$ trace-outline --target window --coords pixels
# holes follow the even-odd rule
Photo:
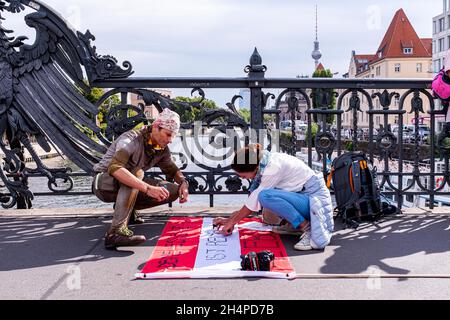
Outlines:
[[[398,73],[401,71],[401,64],[397,63],[399,64],[395,64],[395,72]]]
[[[436,41],[433,40],[432,47],[432,52],[434,53],[438,52],[435,50],[437,49],[436,46]]]
[[[379,52],[378,53],[378,58],[382,58],[382,51],[381,51]]]
[[[404,48],[403,51],[404,54],[413,54],[413,48]]]
[[[434,72],[437,73],[441,70],[441,63],[440,59],[436,60],[434,62]]]
[[[422,63],[417,63],[416,66],[416,70],[418,73],[422,73]]]
[[[435,21],[433,21],[433,34],[436,34],[437,32],[437,22]]]
[[[380,76],[381,74],[381,68],[379,65],[376,69],[376,76]]]
[[[445,50],[444,47],[444,38],[442,38],[438,40],[438,52],[441,52]]]
[[[440,20],[439,18],[439,32],[440,32],[444,31],[445,27],[444,24],[445,26],[445,18],[441,18]]]

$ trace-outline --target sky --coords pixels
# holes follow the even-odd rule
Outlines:
[[[43,0],[57,11],[78,30],[84,32],[88,29],[96,36],[95,45],[99,54],[113,55],[120,61],[129,60],[132,64],[137,77],[245,77],[244,69],[256,46],[267,68],[266,77],[294,78],[299,75],[311,75],[314,70],[314,61],[311,57],[315,35],[315,5],[318,4],[318,35],[323,56],[321,62],[340,77],[347,72],[352,50],[360,54],[374,54],[380,43],[396,11],[403,8],[420,38],[432,38],[432,18],[442,13],[442,0],[411,0],[407,1],[393,0],[345,0],[341,1],[325,0],[316,1],[296,0],[148,0],[129,0],[125,1],[111,0]],[[4,15],[8,20],[3,22],[5,27],[15,30],[17,35],[26,35],[33,39],[33,31],[28,30],[20,15]],[[206,90],[206,97],[215,101],[223,107],[240,90]],[[175,95],[189,95],[191,90],[174,90]]]

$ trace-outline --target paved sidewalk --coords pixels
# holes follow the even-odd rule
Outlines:
[[[279,280],[264,279],[178,280],[135,280],[133,274],[141,269],[150,255],[169,216],[174,215],[199,215],[210,216],[230,214],[233,208],[187,208],[146,210],[146,224],[133,228],[137,233],[146,235],[148,240],[143,246],[123,248],[115,252],[103,249],[103,236],[110,222],[111,209],[58,210],[0,211],[0,280],[1,286],[0,299],[162,299],[166,300],[219,299],[227,300],[242,299],[263,300],[296,299],[450,299],[450,218],[444,210],[429,212],[421,210],[386,219],[376,224],[363,225],[357,231],[350,229],[344,230],[338,223],[332,243],[325,251],[299,252],[292,249],[298,238],[290,236],[281,237],[297,273],[313,275],[313,279]],[[449,275],[449,279],[430,278],[416,279],[414,275]],[[320,279],[321,275],[326,276],[331,274],[347,274],[349,278]],[[376,273],[403,275],[398,278],[377,278]],[[370,279],[357,279],[360,274],[374,274]],[[404,278],[407,274],[413,278]]]

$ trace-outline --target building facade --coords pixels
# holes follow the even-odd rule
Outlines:
[[[403,9],[399,9],[396,13],[377,51],[373,54],[358,54],[354,51],[352,51],[348,74],[348,78],[394,78],[403,79],[432,78],[434,74],[432,68],[432,38],[419,38]],[[362,128],[369,128],[369,120],[367,99],[362,95],[360,95],[362,113],[358,113],[358,126]],[[406,99],[404,109],[408,111],[404,116],[404,124],[413,124],[414,114],[410,114],[411,106],[411,99]],[[353,128],[353,115],[349,112],[344,115],[343,124],[344,128]],[[385,122],[383,116],[376,115],[374,118],[374,127],[377,128]],[[398,116],[389,116],[389,124],[398,124]],[[375,109],[381,109],[380,101],[376,97],[373,101]],[[422,96],[426,113],[430,107],[429,101]],[[343,108],[348,109],[350,97],[349,94],[344,100],[344,104]],[[391,108],[396,109],[399,105],[399,99],[394,99]],[[401,95],[407,90],[393,90]],[[422,122],[426,125],[429,118],[423,117]],[[371,95],[377,92],[377,90],[370,90]]]
[[[433,71],[436,73],[440,71],[444,64],[444,59],[447,51],[450,50],[450,0],[443,0],[443,10],[441,14],[433,18]]]

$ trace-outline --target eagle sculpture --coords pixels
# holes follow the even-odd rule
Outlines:
[[[44,165],[33,148],[29,138],[34,137],[38,143],[46,152],[50,152],[52,146],[67,157],[86,172],[91,172],[93,165],[106,150],[106,145],[90,138],[85,131],[99,135],[99,129],[96,124],[98,109],[82,95],[90,90],[89,84],[96,80],[108,78],[125,78],[132,74],[130,62],[123,62],[123,68],[117,66],[117,60],[110,56],[99,56],[89,42],[95,39],[89,31],[84,34],[73,30],[64,19],[52,9],[40,1],[16,0],[0,0],[0,147],[5,157],[4,165],[0,170],[0,177],[10,194],[0,197],[4,207],[13,207],[19,198],[32,199],[32,195],[27,186],[26,179],[29,175],[38,174],[48,176],[49,186],[56,185],[56,179],[68,180],[68,168],[51,169]],[[26,6],[34,11],[25,16],[25,23],[36,31],[36,38],[33,44],[25,44],[26,36],[12,37],[12,32],[3,26],[4,15],[22,12]],[[23,160],[22,147],[29,151],[37,165],[36,169],[26,169]]]
[[[4,155],[4,164],[0,168],[0,177],[9,193],[0,194],[0,201],[4,208],[11,208],[17,204],[18,208],[30,208],[33,195],[27,186],[27,179],[32,176],[43,175],[48,178],[48,188],[55,192],[63,193],[72,189],[73,183],[69,175],[70,168],[49,168],[42,163],[30,140],[32,138],[48,153],[53,148],[68,158],[85,172],[91,172],[94,164],[100,160],[110,142],[120,134],[147,120],[143,111],[122,101],[121,105],[112,107],[106,116],[107,128],[103,134],[97,125],[96,119],[99,112],[98,107],[89,102],[85,97],[95,83],[107,79],[124,79],[133,74],[131,65],[127,60],[119,67],[115,58],[109,55],[101,56],[96,53],[96,48],[90,44],[94,37],[88,29],[84,34],[76,31],[58,14],[48,6],[40,1],[20,0],[0,0],[0,148]],[[143,97],[146,105],[153,105],[160,111],[165,108],[175,109],[180,106],[184,109],[199,108],[203,111],[202,122],[208,125],[224,118],[228,118],[228,123],[219,125],[218,129],[225,132],[226,128],[238,126],[245,128],[249,127],[234,107],[237,96],[227,105],[231,112],[223,109],[209,110],[203,106],[202,102],[196,103],[177,102],[156,92],[145,89],[133,89],[130,91]],[[32,45],[23,42],[28,39],[23,36],[11,37],[12,32],[3,26],[4,15],[23,12],[27,6],[33,11],[25,16],[25,23],[36,31],[36,39]],[[23,148],[28,150],[36,164],[36,169],[27,168],[24,163]],[[124,94],[129,89],[113,89],[104,95],[96,104],[99,104],[113,94],[119,93]],[[204,91],[200,88],[194,88],[192,93],[198,91],[204,101]],[[64,190],[56,184],[62,181],[70,186]],[[126,114],[131,109],[139,114],[130,117]],[[183,124],[183,128],[189,128],[193,124]],[[92,140],[93,135],[98,137]]]

